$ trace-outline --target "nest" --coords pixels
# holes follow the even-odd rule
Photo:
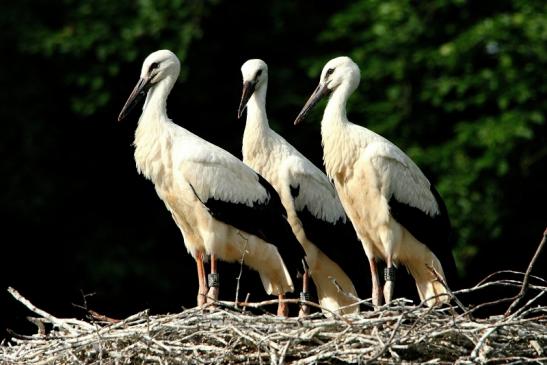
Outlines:
[[[547,307],[536,305],[537,300],[547,292],[547,285],[529,285],[528,289],[533,295],[512,313],[480,319],[473,318],[473,311],[492,302],[464,310],[461,303],[455,306],[442,308],[429,308],[423,305],[413,306],[401,299],[378,309],[345,316],[314,314],[305,318],[282,318],[269,314],[255,315],[231,302],[220,302],[212,309],[189,309],[176,314],[150,315],[147,310],[118,321],[94,314],[93,319],[85,320],[57,318],[36,307],[12,288],[10,294],[39,316],[29,319],[38,326],[38,333],[31,336],[16,335],[0,347],[0,363],[5,364],[200,364],[269,364],[406,363],[538,363],[547,363]],[[494,286],[522,287],[522,281],[509,279],[497,280],[492,276],[473,288],[462,290],[452,295],[476,292]],[[277,301],[244,304],[248,307],[259,308]],[[544,284],[545,280],[534,278]]]
[[[148,311],[141,312],[122,320],[114,320],[94,313],[86,320],[56,317],[36,307],[14,289],[8,289],[12,296],[37,315],[28,319],[37,325],[38,333],[31,336],[15,335],[0,346],[0,364],[282,364],[398,363],[459,364],[487,363],[492,364],[547,364],[547,306],[538,305],[540,298],[547,293],[547,280],[530,275],[533,265],[545,243],[545,236],[526,272],[502,271],[491,274],[472,288],[450,292],[453,305],[442,308],[428,308],[424,303],[414,306],[401,299],[383,307],[353,315],[342,316],[332,313],[326,316],[319,313],[303,318],[282,318],[266,313],[258,315],[249,312],[248,308],[262,308],[278,301],[254,303],[217,302],[213,308],[185,310],[178,314],[149,315]],[[482,295],[484,291],[501,288],[517,291],[520,287],[518,295],[484,303],[468,308],[458,299],[469,294]],[[505,313],[480,319],[474,317],[478,309],[509,304]],[[310,306],[319,306],[311,302],[303,302]],[[370,305],[370,301],[361,302]]]

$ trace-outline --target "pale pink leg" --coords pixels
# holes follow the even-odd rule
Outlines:
[[[219,292],[217,267],[216,256],[211,253],[210,260],[211,270],[209,278],[209,290],[207,294],[207,303],[215,303],[217,300],[218,302]]]
[[[280,316],[284,317],[288,317],[288,305],[282,301],[285,299],[285,295],[283,294],[279,294],[278,298],[280,301],[278,305],[277,315]]]
[[[305,270],[302,280],[303,280],[302,293],[301,298],[308,300],[307,297],[309,292],[308,288],[309,284],[309,275],[307,270]],[[301,304],[301,305],[298,316],[302,318],[310,314],[310,309],[308,305],[306,304]]]
[[[198,306],[201,307],[206,303],[206,297],[208,289],[206,282],[205,274],[205,270],[203,260],[203,252],[198,252],[196,256],[196,260],[198,276],[199,287],[198,291],[197,302]]]
[[[378,307],[382,305],[382,296],[380,286],[380,279],[379,279],[377,266],[375,258],[369,258],[369,262],[371,274],[372,284],[372,296],[373,306]]]

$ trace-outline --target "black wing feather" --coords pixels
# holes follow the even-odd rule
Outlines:
[[[352,281],[357,291],[360,298],[365,298],[369,296],[371,288],[370,281],[370,273],[367,259],[362,246],[349,219],[344,220],[341,218],[335,223],[328,222],[317,217],[308,210],[307,206],[296,212],[303,226],[307,238],[312,242],[326,255],[340,267]],[[300,186],[290,186],[293,198],[297,197],[300,190]]]
[[[454,258],[452,252],[454,242],[454,238],[446,206],[440,195],[432,184],[430,188],[439,208],[439,213],[433,216],[429,215],[418,208],[408,205],[397,200],[394,195],[390,198],[389,203],[391,214],[395,220],[403,226],[419,241],[426,245],[437,257],[440,261],[448,281],[452,285],[457,279],[457,272]]]
[[[257,174],[259,183],[265,188],[270,198],[263,202],[256,201],[252,206],[225,201],[218,199],[210,198],[206,201],[202,201],[214,218],[249,234],[254,235],[276,246],[287,268],[293,277],[298,272],[302,272],[302,266],[301,261],[305,255],[304,251],[300,244],[294,235],[290,226],[286,218],[287,214],[275,189],[261,176]]]

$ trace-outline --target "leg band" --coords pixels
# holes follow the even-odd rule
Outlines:
[[[300,292],[300,300],[305,301],[309,301],[311,300],[311,296],[309,292]]]
[[[219,286],[219,274],[217,273],[211,273],[209,274],[208,275],[208,286],[210,287],[214,287],[218,288]]]
[[[395,281],[396,275],[396,268],[394,267],[390,267],[392,268],[385,268],[384,271],[384,280],[387,281]]]

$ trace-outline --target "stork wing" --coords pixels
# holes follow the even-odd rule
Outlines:
[[[304,256],[304,252],[301,246],[294,236],[286,217],[286,212],[277,193],[267,181],[234,156],[219,148],[215,153],[195,154],[193,158],[184,162],[182,170],[184,177],[190,184],[199,200],[203,203],[214,218],[249,234],[255,235],[269,243],[276,245],[289,271],[294,274],[300,267],[300,261]]]
[[[307,238],[332,260],[337,263],[352,280],[360,295],[369,295],[361,290],[368,285],[368,267],[365,263],[367,259],[351,223],[347,218],[334,187],[323,173],[309,161],[295,158],[285,161],[288,168],[288,180],[293,198],[296,212],[303,226]]]
[[[405,154],[393,144],[386,142],[376,142],[367,146],[364,152],[364,156],[370,163],[374,171],[378,186],[381,190],[381,192],[388,201],[393,199],[401,203],[417,209],[431,217],[440,214],[439,205],[431,189],[431,185],[429,181],[415,163]]]
[[[374,169],[382,193],[387,200],[392,217],[405,228],[419,241],[426,245],[440,259],[447,272],[455,272],[455,265],[451,250],[452,246],[451,227],[445,204],[437,191],[414,162],[398,148],[394,145],[383,142],[377,142],[367,146],[365,153]]]
[[[252,207],[259,203],[264,203],[270,198],[265,188],[258,183],[259,178],[255,172],[244,164],[234,156],[214,145],[211,145],[206,148],[202,148],[194,150],[190,158],[185,158],[180,164],[180,170],[185,180],[189,182],[200,200],[205,202],[210,199],[214,199],[230,203],[244,205],[248,207]]]
[[[295,209],[299,211],[306,209],[316,218],[333,224],[341,220],[346,222],[346,215],[335,191],[334,187],[322,172],[310,162],[304,159],[296,157],[291,157],[285,161],[284,166],[286,166],[288,182],[290,185],[295,205]]]

